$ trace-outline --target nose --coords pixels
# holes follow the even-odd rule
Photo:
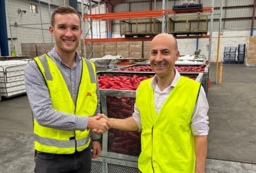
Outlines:
[[[71,28],[67,28],[65,35],[66,36],[73,36],[72,29]]]
[[[162,58],[160,50],[156,55],[155,57],[155,61],[162,61]]]

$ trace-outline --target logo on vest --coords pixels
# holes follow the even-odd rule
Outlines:
[[[88,91],[86,96],[91,96],[93,95],[89,92]]]

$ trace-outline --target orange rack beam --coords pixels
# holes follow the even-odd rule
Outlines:
[[[151,17],[155,17],[164,16],[167,11],[168,15],[172,14],[189,13],[195,13],[199,12],[204,13],[211,13],[212,11],[212,7],[204,7],[202,8],[188,9],[184,9],[175,11],[170,9],[168,10],[159,10],[145,11],[127,12],[112,13],[96,14],[85,14],[83,15],[83,19],[85,22],[85,18],[90,18],[93,20],[99,20],[114,19],[133,18]]]
[[[131,41],[150,41],[154,38],[152,37],[142,37],[138,38],[102,38],[98,39],[100,38],[92,39],[84,39],[84,43],[86,44],[88,42],[114,42]],[[179,39],[186,39],[203,38],[209,38],[210,40],[210,35],[205,35],[203,36],[177,36],[174,38]]]
[[[154,38],[152,37],[143,37],[139,38],[105,38],[97,39],[99,38],[95,39],[84,39],[84,43],[86,44],[88,42],[115,42],[130,41],[150,41]]]
[[[210,40],[210,35],[204,35],[202,36],[177,36],[174,38],[179,39],[189,39],[202,38],[209,38]]]

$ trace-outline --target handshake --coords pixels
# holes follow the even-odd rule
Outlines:
[[[89,117],[88,122],[88,126],[87,124],[88,129],[91,129],[93,133],[101,134],[108,130],[111,126],[110,123],[110,119],[103,114],[98,113],[97,115],[93,117]]]

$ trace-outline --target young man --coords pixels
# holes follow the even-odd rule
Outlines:
[[[55,39],[55,47],[48,53],[35,58],[34,61],[29,62],[25,70],[25,83],[27,93],[34,117],[34,133],[36,156],[36,160],[35,173],[61,173],[66,172],[87,173],[91,173],[91,157],[95,158],[99,157],[101,150],[101,146],[99,141],[100,135],[90,133],[90,129],[96,129],[102,132],[106,131],[109,127],[107,118],[97,119],[94,115],[98,114],[100,110],[99,99],[99,91],[97,83],[95,67],[93,63],[83,58],[76,52],[82,32],[81,27],[81,20],[79,15],[73,7],[59,7],[53,12],[49,29],[50,33]],[[92,138],[92,154],[90,145]]]
[[[141,130],[141,153],[138,162],[139,170],[144,173],[161,173],[166,172],[183,173],[205,173],[205,164],[207,151],[208,119],[207,113],[209,108],[205,93],[203,89],[198,82],[192,80],[181,76],[178,71],[174,68],[175,62],[179,56],[178,46],[175,38],[171,35],[164,33],[155,36],[151,43],[151,50],[150,63],[153,70],[156,74],[153,78],[141,82],[137,90],[135,106],[133,116],[126,119],[110,119],[110,127],[127,131],[132,131]]]

